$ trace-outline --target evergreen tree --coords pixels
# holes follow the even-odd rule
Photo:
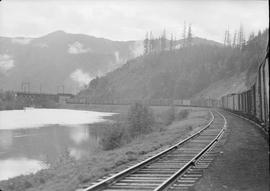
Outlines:
[[[173,35],[171,32],[170,46],[170,51],[172,51],[174,46],[174,42]]]
[[[237,47],[237,32],[235,30],[234,34],[232,47],[233,46],[234,48]]]
[[[153,36],[152,31],[150,31],[150,35],[149,48],[149,52],[153,52],[154,50],[154,40]]]
[[[162,50],[162,49],[161,46],[162,48],[162,44],[161,41],[162,43],[162,38],[161,35],[158,39],[157,44],[157,50],[158,52]]]
[[[245,45],[245,40],[243,27],[241,24],[240,27],[238,35],[238,46],[241,50]]]
[[[159,39],[153,39],[153,51],[157,51],[155,52],[159,51]]]
[[[182,36],[183,40],[182,39],[183,45],[181,46],[185,47],[186,45],[186,22],[184,22],[184,24]]]
[[[230,32],[231,31],[227,30],[227,46],[231,46],[231,39]]]
[[[134,136],[142,135],[151,131],[152,126],[154,122],[154,119],[152,110],[147,106],[140,103],[136,103],[132,105],[131,105],[129,109],[127,118],[128,120],[129,132]]]
[[[166,49],[166,31],[165,28],[161,37],[161,51],[167,50]]]
[[[188,31],[187,42],[188,46],[191,46],[192,44],[192,38],[193,38],[191,24],[189,24]]]
[[[147,32],[145,36],[144,45],[144,53],[145,55],[149,53],[149,45],[148,32]]]
[[[224,39],[224,46],[226,46],[227,40],[227,31],[228,33],[227,29],[225,32]]]
[[[174,40],[173,45],[174,49],[176,49],[177,43],[176,37],[174,37]]]
[[[224,46],[231,46],[232,44],[232,42],[229,29],[226,29],[225,33],[224,42]]]
[[[255,37],[255,35],[253,31],[249,36],[248,42],[249,41],[250,41],[254,39]]]

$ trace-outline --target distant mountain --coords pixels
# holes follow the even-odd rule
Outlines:
[[[93,101],[121,100],[148,99],[176,99],[207,98],[218,98],[224,94],[237,92],[245,90],[254,81],[258,65],[265,55],[265,52],[268,40],[268,29],[263,34],[259,33],[254,39],[249,40],[247,45],[243,46],[242,48],[225,46],[215,42],[197,38],[193,40],[192,46],[171,51],[156,52],[130,60],[128,63],[103,77],[92,80],[88,88],[81,92],[78,96],[85,97]]]
[[[203,38],[197,37],[193,37],[192,41],[192,45],[206,45],[204,44],[216,46],[220,47],[224,45],[220,43],[212,40],[210,40]],[[179,47],[183,46],[184,40],[182,39],[180,40],[178,40],[176,44],[176,48],[181,48]]]
[[[57,31],[38,38],[25,38],[21,37],[15,38],[0,37],[0,89],[21,89],[21,82],[30,82],[30,91],[39,91],[41,86],[42,92],[56,92],[58,86],[65,85],[65,92],[73,92],[88,84],[90,80],[98,75],[102,75],[123,65],[128,60],[142,54],[143,50],[141,42],[133,41],[128,41],[124,42],[118,41],[112,41],[107,39],[90,36],[82,34],[71,34],[61,31]]]

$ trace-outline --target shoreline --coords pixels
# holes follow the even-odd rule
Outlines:
[[[186,137],[194,131],[198,130],[202,124],[202,123],[206,123],[208,117],[208,111],[195,109],[193,108],[188,118],[181,121],[174,121],[171,125],[164,127],[164,130],[155,131],[146,135],[143,135],[131,141],[131,142],[116,149],[107,151],[97,151],[94,156],[88,156],[88,157],[78,161],[68,158],[61,159],[48,169],[42,170],[35,174],[17,177],[6,181],[0,181],[0,188],[6,191],[16,190],[18,186],[22,190],[26,190],[33,191],[37,189],[42,190],[53,190],[58,187],[62,190],[73,190],[86,184],[109,173],[126,168],[126,166],[133,162],[138,162],[160,151]],[[116,120],[121,114],[120,113],[113,116],[109,116],[110,120]],[[65,183],[68,179],[72,183],[65,187]]]

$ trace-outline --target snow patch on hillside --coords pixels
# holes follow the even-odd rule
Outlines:
[[[68,53],[73,54],[80,54],[84,53],[91,52],[91,49],[89,48],[84,48],[83,44],[81,44],[81,43],[77,41],[72,44],[69,44]]]
[[[17,44],[26,45],[30,43],[33,39],[29,38],[14,38],[10,40],[12,41],[11,42],[15,44]]]
[[[14,61],[10,55],[4,54],[2,55],[0,55],[0,72],[6,73],[7,72],[12,69],[15,65],[14,66]]]

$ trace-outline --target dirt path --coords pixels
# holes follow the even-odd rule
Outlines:
[[[211,165],[204,173],[203,177],[189,190],[193,191],[264,191],[269,191],[269,157],[268,153],[269,149],[268,142],[262,134],[261,130],[257,127],[246,121],[224,112],[223,112],[228,121],[228,130],[225,139],[225,141],[220,148],[221,154]]]

